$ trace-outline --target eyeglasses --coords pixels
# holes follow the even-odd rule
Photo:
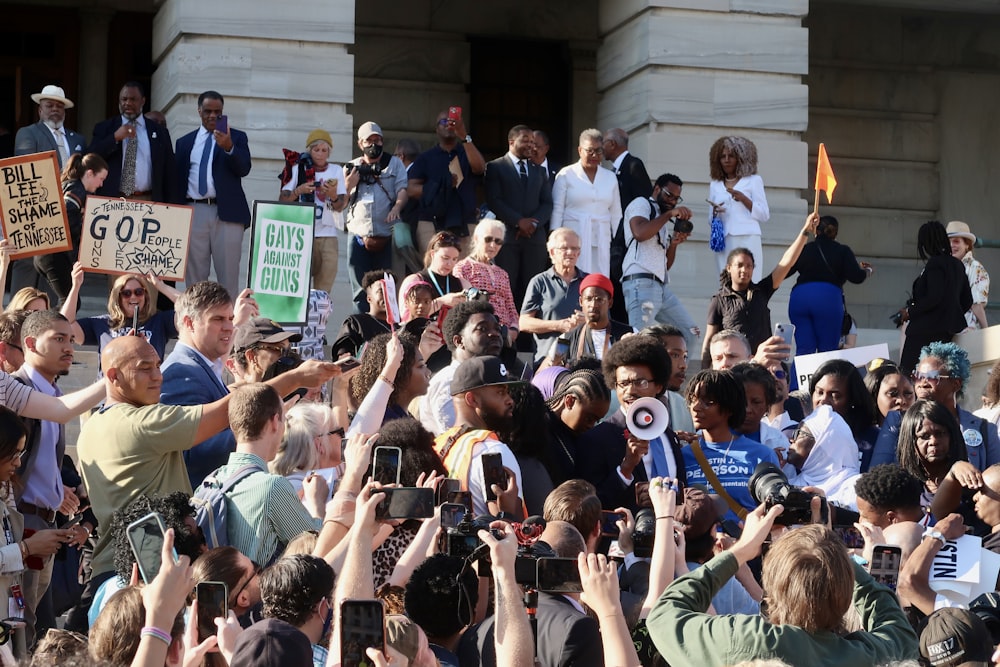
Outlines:
[[[814,439],[813,434],[809,431],[807,427],[800,425],[796,429],[793,433],[790,439],[790,442],[794,442],[801,437],[812,439]]]
[[[664,198],[672,200],[679,204],[683,202],[683,197],[679,195],[675,195],[665,189],[663,192]]]
[[[594,303],[598,304],[605,303],[610,299],[606,296],[600,295],[589,295],[581,298],[584,303]]]
[[[500,246],[502,246],[505,240],[501,237],[496,237],[488,236],[484,238],[484,243],[488,245],[489,244],[494,244]]]
[[[581,149],[586,155],[591,156],[604,155],[604,148],[581,148]]]
[[[652,381],[645,378],[634,378],[632,379],[624,380],[615,382],[616,388],[623,391],[631,387],[641,390],[647,389],[650,385]]]
[[[262,350],[266,350],[283,356],[287,354],[289,350],[283,347],[277,345],[261,344],[263,345],[258,345],[250,349]]]
[[[237,606],[232,603],[232,601],[238,600],[239,595],[243,592],[253,579],[257,577],[261,570],[261,566],[257,563],[251,560],[253,567],[252,574],[247,579],[237,590],[235,594],[231,597],[230,607]]]
[[[121,297],[129,298],[134,295],[139,297],[144,296],[146,292],[144,288],[138,287],[133,290],[129,289],[122,289],[120,293]]]
[[[579,254],[581,251],[581,247],[577,246],[576,247],[564,246],[554,247],[553,250],[565,254]]]
[[[915,382],[926,380],[932,384],[937,384],[940,380],[953,378],[949,375],[943,375],[937,370],[929,370],[931,371],[919,372],[914,372],[911,376],[912,381]]]
[[[20,461],[26,451],[22,449],[17,451],[8,458],[8,461],[11,462]]]

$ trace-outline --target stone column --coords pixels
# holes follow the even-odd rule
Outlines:
[[[772,218],[763,226],[764,272],[769,272],[800,227],[808,205],[799,192],[808,186],[808,149],[802,138],[808,122],[808,93],[801,77],[808,72],[808,32],[801,23],[808,10],[808,0],[599,0],[599,29],[603,39],[597,58],[598,119],[600,128],[621,127],[630,133],[630,150],[645,161],[651,179],[667,171],[684,179],[684,203],[695,211],[695,230],[689,242],[682,246],[670,275],[672,285],[700,326],[704,321],[708,299],[718,279],[714,257],[707,245],[709,233],[709,206],[705,201],[709,180],[708,149],[720,135],[744,135],[756,143]],[[783,290],[772,301],[772,321],[786,321],[787,292]]]
[[[107,74],[109,29],[114,10],[91,8],[80,8],[79,13],[81,21],[80,27],[79,70],[79,91],[78,98],[75,102],[78,108],[77,120],[79,127],[71,128],[89,138],[93,127],[105,117],[105,101],[107,97]]]

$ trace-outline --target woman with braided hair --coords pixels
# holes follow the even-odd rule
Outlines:
[[[610,392],[599,371],[591,369],[581,369],[559,376],[552,395],[545,403],[548,408],[550,455],[548,465],[550,475],[555,486],[577,476],[577,437],[595,426],[608,412],[610,405]]]

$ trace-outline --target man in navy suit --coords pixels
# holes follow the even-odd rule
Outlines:
[[[141,84],[131,81],[124,84],[118,96],[120,115],[99,122],[94,128],[92,141],[87,150],[103,156],[108,164],[108,174],[97,195],[173,203],[179,203],[173,145],[166,127],[144,117],[143,110],[146,101]]]
[[[64,167],[70,156],[77,153],[82,154],[86,145],[84,137],[64,126],[65,114],[66,109],[73,108],[74,103],[66,97],[64,91],[61,87],[49,84],[43,87],[42,92],[30,95],[38,105],[39,122],[19,129],[16,134],[14,148],[14,155],[18,156],[55,150],[60,170]],[[45,289],[48,282],[35,270],[33,260],[29,258],[14,261],[11,266],[11,293],[28,286]]]
[[[561,167],[558,166],[549,161],[548,156],[550,148],[550,143],[549,136],[544,131],[538,130],[533,131],[535,143],[535,152],[532,158],[533,162],[540,167],[547,176],[549,181],[550,188],[554,185],[554,181],[557,174]]]
[[[160,403],[172,405],[197,405],[211,403],[228,395],[228,389],[222,379],[223,361],[231,350],[234,333],[234,304],[229,292],[219,283],[204,281],[189,286],[178,298],[175,304],[175,315],[178,332],[178,343],[162,364],[162,381]],[[183,453],[192,487],[197,488],[205,476],[226,463],[236,444],[232,431],[227,429]]]
[[[552,195],[548,177],[532,160],[534,153],[534,136],[529,126],[517,125],[508,132],[509,150],[507,154],[487,164],[485,175],[486,200],[490,208],[507,229],[505,242],[496,259],[496,263],[508,272],[510,284],[518,309],[523,300],[528,283],[533,276],[545,270],[549,263],[546,247],[546,242],[552,210]]]
[[[246,133],[218,123],[223,113],[224,99],[219,92],[207,91],[198,96],[198,111],[202,124],[199,129],[178,139],[176,147],[178,175],[186,201],[195,207],[190,237],[185,282],[190,285],[207,279],[213,263],[218,281],[233,295],[239,292],[239,270],[244,231],[250,224],[250,211],[241,181],[251,170],[251,157]]]

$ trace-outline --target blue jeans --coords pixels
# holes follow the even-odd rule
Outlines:
[[[791,322],[796,327],[795,332],[796,354],[801,355],[838,350],[844,315],[843,292],[837,285],[824,282],[812,282],[796,285],[791,292],[788,311]]]
[[[667,285],[648,278],[636,278],[623,281],[621,285],[630,325],[637,330],[657,323],[674,325],[682,331],[689,350],[698,350],[697,338],[690,330],[697,326],[680,301]]]

